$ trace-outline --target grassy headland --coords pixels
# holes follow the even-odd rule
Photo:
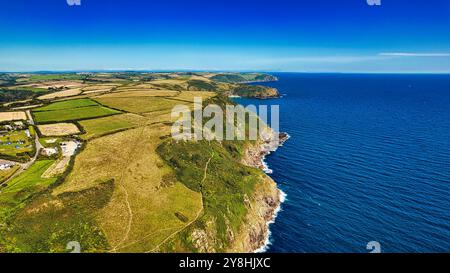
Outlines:
[[[172,122],[171,111],[174,106],[181,104],[192,108],[195,96],[224,107],[229,102],[227,96],[236,95],[262,98],[279,96],[277,90],[261,86],[247,86],[243,82],[274,80],[269,74],[234,74],[242,78],[214,73],[131,73],[51,74],[18,74],[3,77],[5,81],[12,78],[21,85],[53,87],[50,92],[58,92],[59,88],[75,86],[83,91],[79,95],[41,100],[34,98],[33,102],[14,101],[11,105],[32,107],[31,111],[37,123],[71,122],[80,128],[83,147],[71,160],[65,172],[50,178],[43,178],[42,174],[53,164],[54,160],[37,160],[30,168],[8,182],[0,192],[0,210],[3,216],[0,221],[0,252],[65,252],[68,241],[79,241],[83,252],[221,252],[252,251],[261,246],[267,235],[267,224],[279,202],[279,193],[274,182],[258,168],[247,165],[248,149],[258,149],[263,141],[176,141],[169,137]],[[54,146],[59,146],[59,138]],[[53,146],[45,142],[45,146]]]

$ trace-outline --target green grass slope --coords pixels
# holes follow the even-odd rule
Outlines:
[[[211,77],[210,79],[215,81],[229,83],[235,83],[254,82],[258,82],[273,81],[277,80],[277,78],[273,76],[268,74],[254,73],[224,73],[222,74],[218,74]]]
[[[90,99],[76,99],[74,100],[70,100],[58,102],[53,103],[46,106],[37,108],[38,109],[33,110],[33,114],[34,118],[37,123],[47,123],[67,121],[71,121],[82,120],[91,118],[108,116],[121,113],[120,111],[113,109],[105,107]]]

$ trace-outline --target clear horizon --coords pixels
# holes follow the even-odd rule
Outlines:
[[[362,72],[350,71],[346,72],[330,71],[315,72],[301,71],[276,71],[254,70],[197,70],[193,69],[177,70],[178,69],[170,70],[163,70],[129,69],[131,70],[123,69],[97,69],[85,70],[51,70],[9,71],[0,71],[0,73],[13,74],[49,74],[92,73],[130,73],[134,72],[147,73],[181,73],[185,72],[200,73],[205,73],[209,72],[214,73],[264,73],[271,74],[282,73],[305,74],[384,74],[389,75],[396,74],[400,75],[404,74],[431,75],[450,75],[450,72]]]
[[[65,0],[17,1],[12,2],[1,0],[0,23],[4,27],[0,31],[0,71],[5,72],[131,70],[140,71],[251,71],[318,73],[357,73],[450,74],[450,1],[437,0],[432,4],[417,0],[382,1],[381,6],[369,6],[365,0],[331,1],[296,1],[282,0],[274,4],[267,1],[211,1],[194,0],[189,2],[177,0],[167,3],[163,1],[131,1],[81,0],[81,6],[69,6]]]

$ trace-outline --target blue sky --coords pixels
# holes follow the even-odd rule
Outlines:
[[[368,6],[365,0],[271,0],[226,0],[195,1],[165,0],[138,1],[128,0],[81,0],[81,6],[69,6],[65,0],[0,0],[0,71],[75,70],[131,69],[136,70],[226,70],[269,71],[334,72],[441,72],[450,73],[450,0],[381,0],[381,6]]]

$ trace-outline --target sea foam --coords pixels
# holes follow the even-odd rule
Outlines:
[[[263,245],[264,246],[262,246],[254,251],[254,253],[262,253],[266,252],[271,244],[271,234],[270,225],[274,223],[279,212],[282,210],[281,205],[283,203],[287,200],[287,194],[281,190],[279,188],[279,194],[280,202],[279,206],[275,209],[272,219],[266,223],[268,231],[268,235]]]

